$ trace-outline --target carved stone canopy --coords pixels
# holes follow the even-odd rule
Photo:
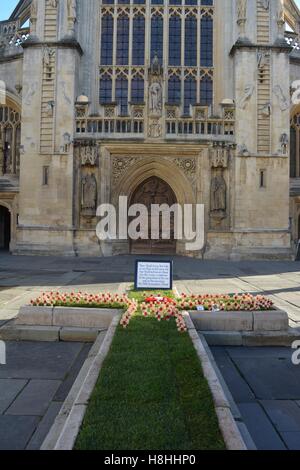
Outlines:
[[[225,169],[228,167],[229,159],[229,148],[222,145],[218,145],[210,149],[210,158],[211,168],[220,168]]]
[[[77,150],[78,148],[79,160],[81,166],[86,166],[93,167],[98,166],[99,154],[99,149],[98,145],[94,142],[90,142],[88,141],[86,142],[81,142],[76,144]]]

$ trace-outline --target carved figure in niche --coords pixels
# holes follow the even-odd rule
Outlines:
[[[67,6],[68,8],[68,17],[74,21],[76,20],[77,14],[77,1],[75,0],[68,0]]]
[[[94,166],[96,165],[98,156],[98,150],[96,146],[86,146],[81,148],[81,162],[82,166],[88,166],[86,165]]]
[[[285,110],[289,109],[290,105],[287,99],[284,94],[282,89],[280,85],[276,85],[274,88],[274,93],[278,99],[280,106],[281,111],[285,111]]]
[[[211,185],[211,212],[214,213],[226,212],[227,206],[226,198],[227,194],[227,188],[226,183],[223,176],[223,170],[220,168],[216,170],[215,176],[212,178]]]
[[[278,30],[278,32],[280,37],[284,37],[285,27],[285,17],[283,0],[278,0],[277,20]]]
[[[48,0],[48,5],[54,9],[56,9],[58,5],[58,0]]]
[[[271,115],[272,111],[272,107],[270,102],[266,103],[262,108],[261,111],[261,115],[266,118],[269,118]]]
[[[238,21],[245,21],[247,18],[247,0],[237,0],[237,11]]]
[[[47,45],[44,49],[43,54],[43,60],[44,66],[49,67],[51,64],[51,59],[55,52],[52,48],[51,50]]]
[[[270,2],[270,0],[260,0],[260,3],[263,9],[268,10],[269,10]]]
[[[149,107],[151,112],[157,114],[161,114],[162,110],[162,88],[160,84],[161,83],[155,82],[150,85],[149,92]]]
[[[240,101],[239,106],[239,108],[244,110],[246,108],[247,104],[252,96],[253,93],[255,88],[254,85],[249,84],[247,85],[246,85],[244,90],[244,94]]]
[[[264,69],[268,64],[269,54],[264,52],[259,52],[257,57],[258,69],[259,71],[263,71]]]
[[[97,207],[97,182],[94,174],[88,174],[82,177],[82,210],[88,212],[95,212]]]
[[[153,60],[151,66],[151,74],[154,75],[161,75],[162,73],[162,68],[158,57],[157,52],[155,52]]]
[[[31,83],[27,92],[25,96],[24,101],[26,105],[30,106],[32,101],[32,98],[35,94],[37,90],[38,84],[36,83]]]
[[[37,0],[33,0],[31,5],[30,18],[31,27],[31,31],[34,35],[36,32],[36,28],[38,9],[38,5]]]
[[[149,127],[149,137],[153,138],[157,138],[161,137],[162,133],[162,128],[161,124],[157,121],[151,121]]]
[[[283,133],[280,138],[280,140],[282,152],[283,155],[287,155],[288,151],[289,139],[288,135],[285,133]]]

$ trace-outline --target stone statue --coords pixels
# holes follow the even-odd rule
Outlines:
[[[239,108],[244,110],[246,107],[248,102],[252,96],[253,93],[255,88],[254,85],[250,84],[249,84],[247,85],[246,85],[244,90],[244,94],[240,101],[239,106]]]
[[[270,0],[260,0],[260,3],[263,9],[268,10],[269,10],[270,2]]]
[[[271,116],[272,112],[272,106],[270,102],[267,102],[261,109],[261,115],[266,118],[269,118]]]
[[[30,13],[31,19],[31,20],[36,19],[37,19],[38,8],[38,4],[37,0],[32,0]]]
[[[285,28],[285,17],[283,0],[278,0],[277,22],[278,28],[278,33],[279,37],[284,38]]]
[[[43,60],[44,66],[49,67],[51,64],[51,59],[55,52],[52,48],[51,50],[48,46],[46,46],[43,51]]]
[[[58,0],[48,0],[48,2],[49,6],[53,8],[54,9],[56,9],[58,5]]]
[[[161,75],[162,73],[162,68],[160,63],[159,60],[157,53],[155,52],[153,60],[151,66],[151,74],[154,75]]]
[[[263,71],[266,66],[268,65],[269,55],[266,53],[260,52],[259,54],[258,52],[257,59],[258,69],[259,71]]]
[[[36,33],[36,27],[38,11],[38,2],[37,0],[33,0],[31,6],[30,17],[31,29],[31,33],[34,34]]]
[[[68,8],[68,18],[74,20],[75,22],[77,15],[77,1],[75,0],[68,0],[67,6]]]
[[[282,89],[280,85],[276,85],[274,88],[274,93],[278,99],[281,111],[286,111],[288,108],[289,110],[290,105],[288,101],[288,100],[284,94]]]
[[[237,23],[239,27],[240,31],[239,32],[240,36],[243,37],[245,36],[245,27],[247,19],[247,0],[237,0]]]
[[[32,99],[36,92],[38,87],[38,84],[35,82],[30,84],[27,92],[24,97],[24,103],[28,106],[30,106],[32,101]]]
[[[211,212],[226,212],[227,204],[226,200],[227,190],[226,183],[224,179],[222,169],[218,169],[215,175],[212,180],[211,185]]]
[[[82,210],[85,211],[90,211],[94,212],[96,210],[97,206],[97,182],[94,174],[89,174],[82,177]]]
[[[237,13],[238,21],[246,21],[247,19],[247,0],[237,0]]]
[[[150,85],[149,92],[149,108],[151,112],[152,113],[157,114],[161,114],[162,110],[162,88],[160,84],[161,83],[155,82]]]
[[[280,140],[282,152],[283,155],[287,155],[288,151],[289,139],[288,135],[285,133],[284,133],[280,136]]]

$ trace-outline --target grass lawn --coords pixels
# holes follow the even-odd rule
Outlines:
[[[134,299],[139,302],[139,303],[144,302],[145,299],[152,296],[163,297],[168,297],[174,299],[175,299],[175,295],[173,290],[159,290],[161,291],[153,290],[146,291],[140,290],[136,290],[132,287],[128,293],[128,297],[131,299]]]
[[[160,322],[153,318],[146,318],[136,315],[126,330],[119,326],[113,341],[111,349],[105,361],[91,399],[75,448],[79,450],[211,450],[226,449],[219,427],[210,391],[188,333],[179,334],[174,321]]]

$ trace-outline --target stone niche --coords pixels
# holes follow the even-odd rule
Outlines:
[[[229,172],[231,146],[225,143],[218,143],[213,144],[212,148],[209,150],[210,170],[210,229],[215,230],[228,230],[230,227],[229,214],[230,216],[230,170]]]
[[[96,225],[96,213],[99,202],[100,189],[99,185],[100,177],[99,161],[100,150],[98,144],[93,141],[82,141],[76,143],[75,148],[76,181],[75,188],[75,210],[76,226],[79,228],[89,229],[94,230]]]

